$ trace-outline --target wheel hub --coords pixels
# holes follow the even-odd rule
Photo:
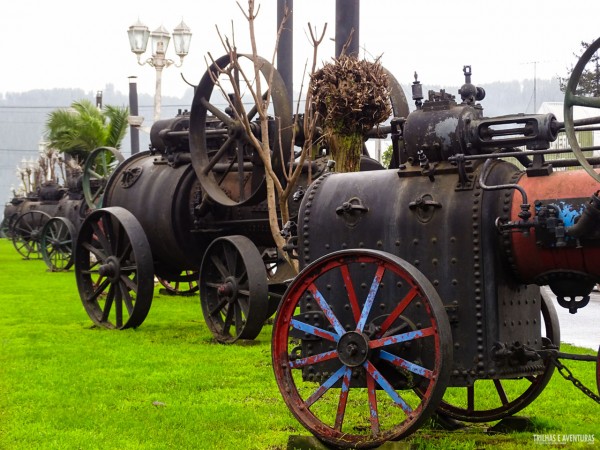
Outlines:
[[[245,134],[246,130],[241,122],[236,120],[233,124],[230,125],[227,131],[228,131],[228,136],[236,140],[242,138]]]
[[[117,258],[110,256],[104,264],[100,265],[99,270],[98,268],[99,275],[103,277],[107,277],[112,283],[118,280],[120,275],[120,264]]]
[[[227,277],[224,283],[221,284],[217,289],[219,297],[226,297],[229,303],[233,303],[237,296],[237,284],[235,278],[231,277]]]
[[[369,338],[365,335],[354,330],[343,335],[338,342],[337,349],[340,361],[345,365],[351,367],[356,367],[361,365],[370,357]]]

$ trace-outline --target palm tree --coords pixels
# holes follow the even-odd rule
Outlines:
[[[50,113],[46,122],[46,137],[49,146],[67,154],[81,161],[85,160],[86,156],[97,147],[107,146],[119,149],[127,130],[129,111],[127,107],[118,107],[107,105],[101,110],[88,100],[83,99],[72,103],[71,108],[67,109],[58,109]]]

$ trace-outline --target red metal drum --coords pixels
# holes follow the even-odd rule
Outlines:
[[[549,284],[544,282],[544,279],[559,273],[582,274],[600,280],[600,247],[596,245],[578,245],[573,238],[563,247],[544,245],[537,240],[535,231],[532,227],[530,234],[515,232],[511,234],[511,261],[520,280],[524,283]],[[600,189],[600,184],[594,180],[583,170],[555,172],[548,176],[534,177],[522,176],[518,183],[526,192],[531,205],[532,221],[536,214],[536,202],[550,203],[559,207],[561,211],[560,217],[564,220],[566,228],[577,222],[590,198],[594,194]],[[516,222],[520,221],[519,214],[522,201],[520,193],[516,190],[513,196],[510,221]]]

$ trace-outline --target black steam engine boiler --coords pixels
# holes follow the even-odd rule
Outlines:
[[[577,105],[600,106],[600,99],[575,96],[575,88],[585,62],[586,54],[575,69],[566,94],[564,124],[551,115],[512,115],[486,119],[479,103],[486,93],[471,83],[471,67],[464,67],[465,83],[459,91],[460,103],[447,93],[431,91],[424,102],[419,81],[412,84],[417,110],[392,124],[396,167],[390,170],[354,173],[326,173],[312,183],[303,196],[298,214],[294,249],[303,271],[289,285],[280,304],[273,329],[272,362],[278,386],[289,409],[303,425],[325,443],[345,447],[372,447],[407,436],[435,411],[455,419],[477,422],[502,419],[524,408],[544,389],[560,356],[560,327],[552,301],[539,288],[548,285],[561,305],[574,314],[589,303],[591,290],[600,280],[600,177],[590,165],[600,163],[598,158],[586,162],[576,141],[570,142],[577,159],[548,162],[549,145],[563,128],[572,137],[576,126],[585,124],[573,121],[572,108]],[[560,170],[566,166],[580,169],[579,159],[587,170]],[[591,48],[588,58],[600,47],[600,39]]]

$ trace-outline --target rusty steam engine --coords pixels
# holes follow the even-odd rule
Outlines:
[[[419,81],[412,83],[417,109],[409,115],[401,93],[396,91],[395,119],[383,130],[393,135],[394,155],[391,169],[342,174],[327,170],[327,157],[310,162],[299,186],[293,209],[294,223],[287,224],[289,254],[300,261],[301,272],[295,277],[270,237],[265,200],[265,170],[250,145],[231,103],[221,104],[212,98],[215,75],[207,72],[196,89],[191,113],[154,124],[151,150],[126,159],[111,176],[104,194],[104,207],[88,214],[77,239],[75,269],[81,300],[91,319],[101,326],[118,329],[139,326],[148,314],[152,299],[154,275],[173,280],[197,278],[204,318],[218,341],[227,343],[256,337],[266,319],[277,310],[272,336],[272,360],[277,384],[289,409],[307,429],[328,444],[347,447],[371,447],[412,434],[435,411],[464,421],[490,421],[509,416],[526,407],[544,389],[561,357],[559,324],[552,301],[539,290],[547,284],[557,296],[559,304],[575,312],[586,306],[593,286],[600,281],[600,178],[571,139],[575,160],[548,163],[544,157],[561,129],[571,134],[578,125],[568,113],[583,100],[574,94],[579,63],[567,93],[565,123],[550,115],[512,115],[486,119],[481,104],[486,92],[472,83],[470,67],[465,67],[459,102],[446,92],[430,92],[425,102]],[[276,71],[269,89],[274,101],[269,133],[274,147],[291,148],[292,113],[282,81]],[[479,397],[498,396],[497,406],[479,406]],[[294,164],[274,153],[274,168]],[[559,171],[558,166],[578,166],[580,161],[586,170]],[[263,75],[267,78],[273,68],[264,60]],[[365,168],[383,168],[365,158]],[[221,67],[230,63],[226,56],[215,62]],[[464,402],[448,394],[457,389]],[[246,112],[251,119],[257,111],[250,107]]]
[[[73,247],[79,229],[89,211],[100,206],[105,185],[113,169],[124,159],[119,151],[110,147],[99,147],[91,152],[83,166],[83,173],[76,176],[68,176],[63,186],[54,181],[46,181],[34,191],[24,196],[17,196],[5,205],[2,231],[13,243],[14,248],[25,259],[43,259],[50,271],[66,271],[74,264]]]
[[[273,367],[282,396],[295,417],[321,440],[336,446],[371,447],[406,435],[417,429],[433,410],[456,419],[475,422],[501,419],[524,408],[545,388],[559,359],[572,357],[559,352],[560,338],[559,324],[552,302],[539,288],[548,285],[561,305],[574,314],[589,303],[591,290],[600,280],[600,177],[583,157],[576,141],[570,142],[577,159],[549,163],[544,156],[562,128],[574,136],[573,105],[600,105],[600,100],[574,96],[585,54],[573,74],[566,96],[565,124],[550,115],[511,115],[486,119],[480,103],[486,92],[471,83],[471,67],[464,67],[465,83],[459,91],[460,103],[444,91],[430,93],[424,102],[419,81],[412,83],[417,110],[392,123],[396,167],[392,170],[342,174],[326,173],[307,188],[299,209],[295,250],[303,268],[285,293],[273,329]],[[355,428],[349,423],[357,409],[363,413],[365,429]],[[578,166],[580,160],[587,170],[555,170],[562,166]],[[482,406],[486,397],[498,399],[496,406]]]

